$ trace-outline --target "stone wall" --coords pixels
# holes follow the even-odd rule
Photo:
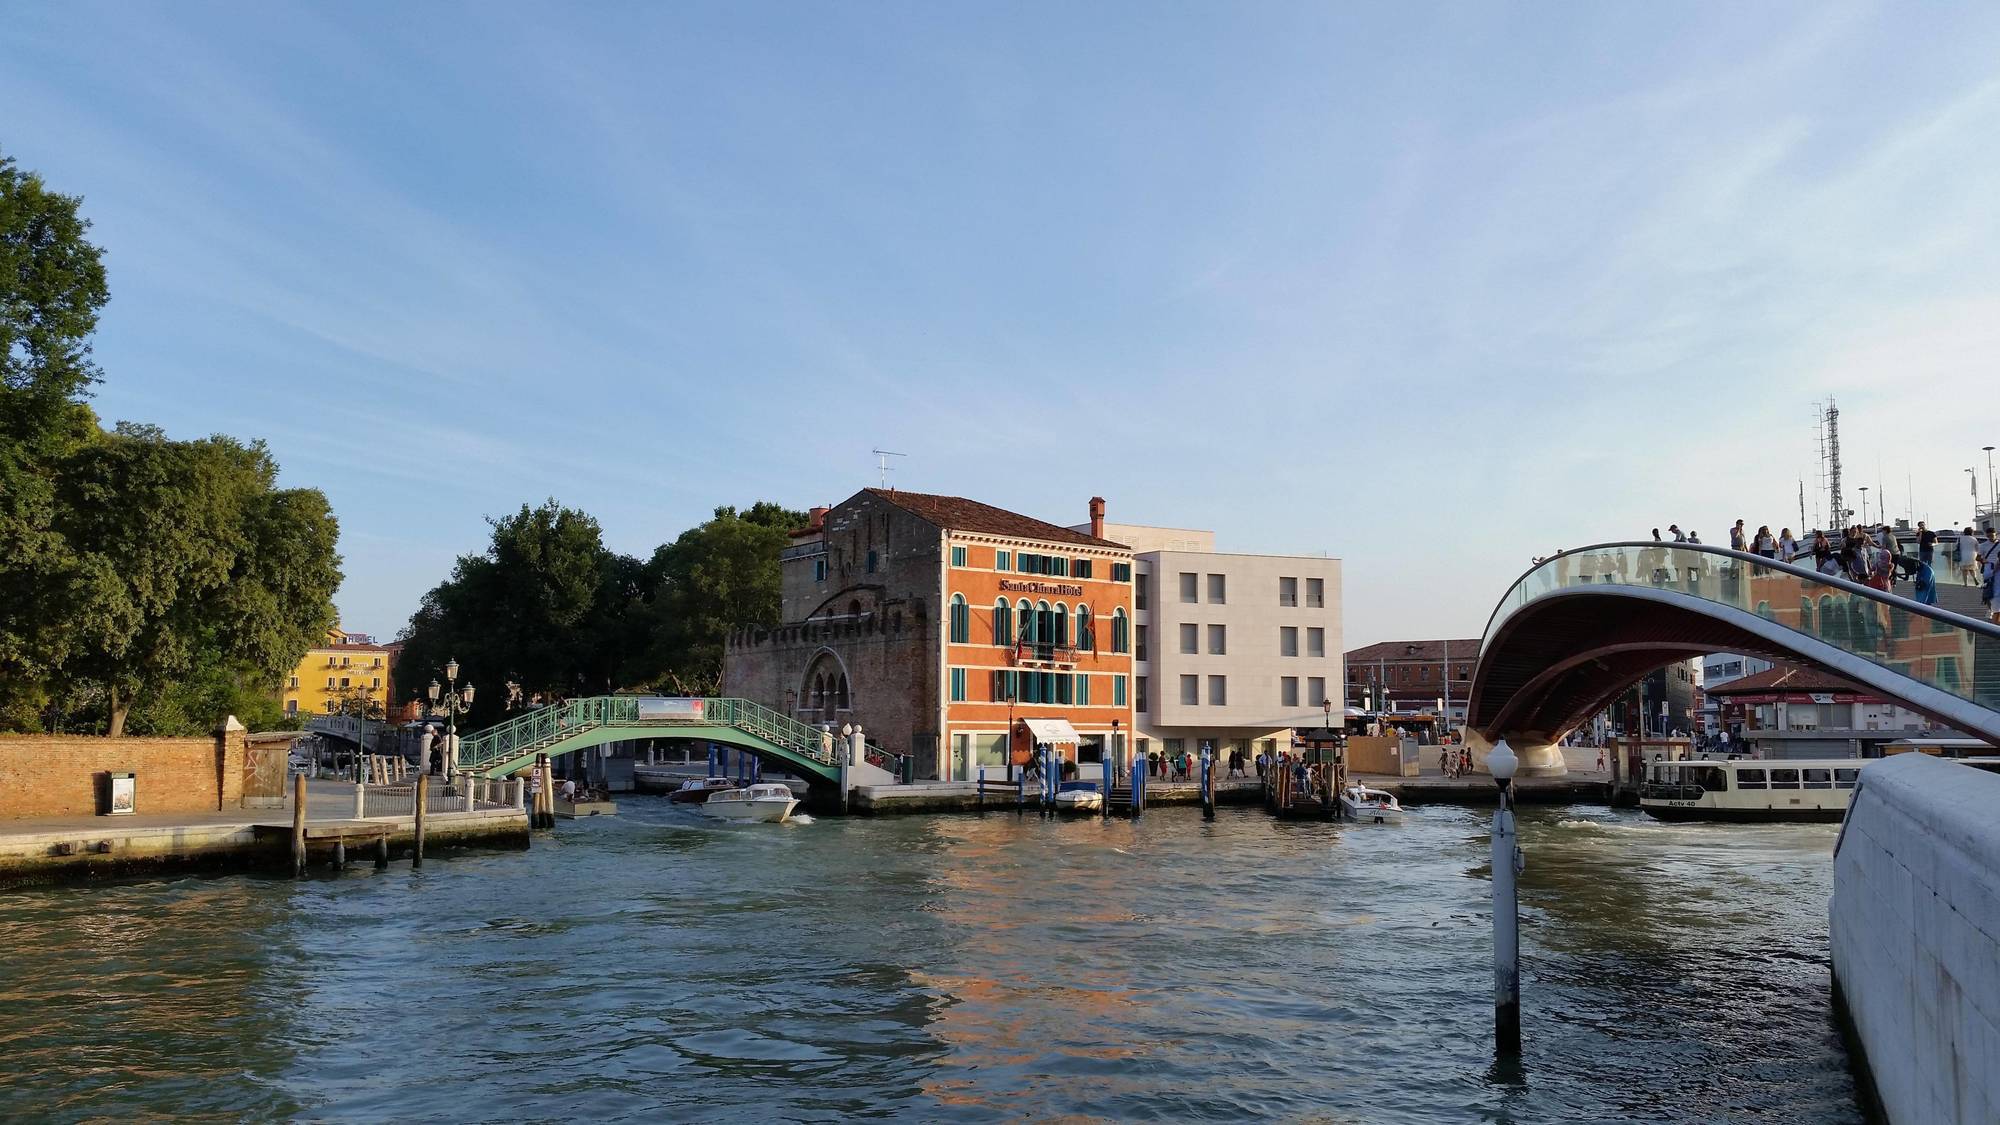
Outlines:
[[[1988,1123],[2000,1120],[2000,907],[2000,827],[1992,813],[2000,804],[2000,776],[1918,754],[1904,754],[1865,766],[1836,851],[1830,922],[1834,979],[1886,1116],[1892,1123]]]
[[[897,753],[916,754],[918,776],[936,776],[940,752],[944,547],[941,530],[865,490],[830,509],[821,532],[828,566],[825,581],[816,580],[809,555],[787,559],[782,566],[786,621],[775,629],[741,630],[729,638],[725,649],[723,695],[751,699],[814,724],[861,724],[871,741]],[[824,700],[814,698],[813,684],[822,676],[847,677],[848,693],[844,706],[830,691]]]
[[[101,776],[114,772],[135,773],[137,814],[213,812],[241,807],[245,772],[245,734],[239,727],[222,735],[193,738],[109,738],[86,736],[0,736],[0,820],[36,817],[85,816],[98,813]]]

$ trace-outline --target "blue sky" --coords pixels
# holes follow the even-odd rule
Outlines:
[[[0,149],[84,198],[113,286],[98,340],[101,414],[269,441],[289,483],[323,488],[342,518],[347,626],[391,636],[456,555],[484,544],[484,518],[548,496],[595,513],[614,547],[643,555],[724,502],[831,503],[874,481],[873,446],[905,451],[894,481],[1075,523],[1101,493],[1113,520],[1215,528],[1225,550],[1332,553],[1345,559],[1348,642],[1477,632],[1528,557],[1678,522],[1717,542],[1733,519],[1797,525],[1800,477],[1816,499],[1813,401],[1834,394],[1844,409],[1848,476],[1936,523],[1967,519],[1967,468],[2000,440],[2000,66],[2000,8],[1970,5],[999,5],[15,4],[0,35]]]

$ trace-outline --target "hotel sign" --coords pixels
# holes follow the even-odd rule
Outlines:
[[[1084,593],[1082,585],[1002,579],[999,584],[1002,591],[1053,596],[1082,597]]]

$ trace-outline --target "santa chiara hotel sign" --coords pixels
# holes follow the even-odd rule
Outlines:
[[[1081,585],[1002,579],[999,584],[1001,591],[1052,596],[1081,597],[1085,591]]]

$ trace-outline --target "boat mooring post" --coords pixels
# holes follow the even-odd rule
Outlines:
[[[1524,862],[1516,841],[1515,823],[1511,805],[1510,783],[1519,761],[1504,738],[1496,743],[1485,762],[1500,792],[1491,834],[1492,908],[1494,939],[1494,991],[1496,1052],[1503,1056],[1519,1056],[1521,1049],[1517,876]]]
[[[1213,761],[1212,748],[1205,742],[1200,753],[1201,787],[1201,796],[1203,816],[1205,820],[1213,820],[1215,816],[1215,808],[1212,771]]]
[[[984,795],[985,791],[985,766],[978,766],[977,775],[976,804],[978,813],[983,814],[985,807]]]
[[[1132,784],[1130,798],[1130,813],[1136,819],[1143,812],[1146,779],[1150,771],[1150,761],[1135,753],[1131,772]]]
[[[1018,815],[1024,812],[1025,796],[1025,770],[1019,766],[1010,765],[1010,768],[1015,775],[1017,790],[1016,811]]]
[[[293,799],[292,850],[293,872],[294,876],[304,875],[306,864],[306,824],[308,804],[306,779],[303,773],[294,774]]]
[[[1107,750],[1101,758],[1103,779],[1102,784],[1103,792],[1100,807],[1101,817],[1109,817],[1114,768],[1112,752]]]
[[[715,743],[708,741],[707,746],[708,771],[707,776],[712,777],[720,776],[717,771],[717,748]]]
[[[429,775],[419,774],[413,780],[413,820],[412,865],[413,869],[422,867],[427,809],[427,791]]]

